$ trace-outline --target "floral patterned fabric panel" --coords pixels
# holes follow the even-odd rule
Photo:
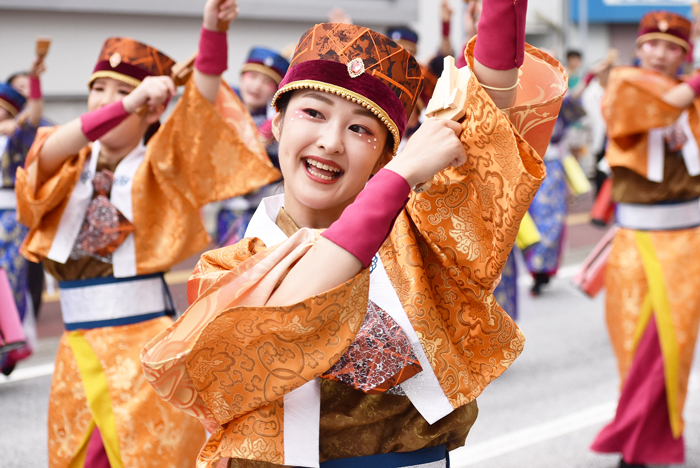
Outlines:
[[[387,391],[415,375],[422,370],[419,362],[413,351],[409,338],[395,320],[371,300],[368,305],[366,317],[360,330],[348,349],[332,367],[320,377],[332,380],[336,380],[367,393],[382,393]]]

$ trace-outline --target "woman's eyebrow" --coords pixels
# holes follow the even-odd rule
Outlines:
[[[305,93],[302,97],[306,97],[315,99],[323,102],[329,105],[334,105],[333,101],[325,96],[324,97],[322,93],[314,92],[307,92],[309,93]]]
[[[375,117],[374,113],[367,109],[363,108],[361,108],[353,110],[353,114],[364,116],[373,117]]]

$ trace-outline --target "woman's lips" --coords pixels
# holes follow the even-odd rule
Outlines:
[[[345,172],[336,163],[322,158],[311,157],[307,157],[302,159],[307,175],[313,180],[320,183],[329,184],[335,183]]]

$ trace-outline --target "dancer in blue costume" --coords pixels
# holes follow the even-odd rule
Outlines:
[[[30,86],[28,100],[8,83],[0,84],[0,150],[1,154],[0,165],[1,176],[0,197],[0,266],[7,274],[20,318],[23,322],[29,341],[24,347],[3,355],[0,364],[2,373],[6,375],[10,374],[18,361],[31,355],[34,338],[32,310],[29,294],[27,272],[27,262],[19,253],[20,246],[29,230],[17,221],[16,202],[14,187],[17,168],[22,166],[36,135],[37,129],[42,124],[43,103],[39,78],[44,69],[43,59],[36,59],[29,74]]]
[[[562,160],[568,153],[564,140],[567,131],[571,125],[581,118],[580,107],[570,96],[564,99],[561,112],[557,120],[547,151],[544,156],[547,174],[530,207],[529,211],[541,235],[541,241],[527,250],[525,257],[527,266],[534,279],[531,291],[536,296],[540,294],[543,286],[549,283],[551,277],[556,275],[562,257],[566,228],[569,190]]]
[[[262,137],[265,141],[268,154],[275,167],[279,168],[278,155],[278,146],[271,132],[270,122],[275,113],[274,109],[269,104],[289,66],[289,62],[275,51],[260,47],[256,47],[251,50],[247,59],[241,70],[240,84],[238,89],[234,89],[251,115]],[[243,238],[250,219],[263,198],[274,195],[274,190],[280,184],[276,182],[246,195],[226,200],[218,214],[217,221],[217,239],[220,244],[233,243]]]

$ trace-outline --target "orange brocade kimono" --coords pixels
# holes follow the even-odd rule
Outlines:
[[[521,221],[546,172],[538,152],[544,152],[566,88],[566,74],[556,60],[529,46],[521,79],[522,92],[514,108],[501,112],[472,74],[469,82],[467,106],[461,139],[467,154],[467,164],[438,173],[429,191],[412,194],[378,255],[388,278],[390,293],[396,296],[427,358],[422,373],[434,373],[438,387],[433,400],[446,402],[448,413],[473,401],[486,386],[510,366],[523,349],[524,337],[514,322],[497,303],[491,291],[508,258]],[[292,410],[292,395],[312,384],[312,392],[297,398],[315,399],[312,382],[331,367],[350,345],[363,323],[371,294],[369,269],[329,291],[286,307],[265,307],[265,303],[283,275],[317,241],[319,232],[302,228],[279,245],[266,245],[260,238],[248,237],[235,245],[204,254],[187,284],[191,306],[182,317],[145,347],[141,356],[147,378],[164,400],[201,419],[212,435],[200,454],[197,467],[215,467],[223,457],[285,465],[319,466],[318,431],[306,441],[295,430],[304,415]],[[258,212],[273,227],[275,215],[261,205]],[[537,151],[526,140],[530,135]]]
[[[131,276],[163,272],[204,248],[210,240],[202,224],[199,208],[209,202],[239,195],[276,180],[280,176],[268,160],[251,119],[229,88],[222,86],[215,106],[204,99],[191,80],[172,114],[147,144],[142,161],[134,169],[131,195],[133,238]],[[191,467],[205,439],[204,430],[198,421],[164,403],[145,380],[139,361],[139,350],[158,333],[174,322],[168,317],[162,316],[134,324],[80,329],[64,332],[58,350],[50,397],[48,422],[49,464],[51,468],[79,468],[83,466],[89,441],[94,428],[98,427],[112,468]],[[49,128],[41,130],[28,156],[26,169],[19,169],[16,185],[19,219],[31,229],[22,246],[22,254],[33,261],[48,257],[70,198],[91,158],[91,148],[87,147],[65,162],[55,175],[39,186],[36,179],[37,156],[43,144],[56,129]],[[112,296],[104,304],[90,303],[85,306],[99,311],[116,300]],[[117,264],[104,264],[118,276]]]

